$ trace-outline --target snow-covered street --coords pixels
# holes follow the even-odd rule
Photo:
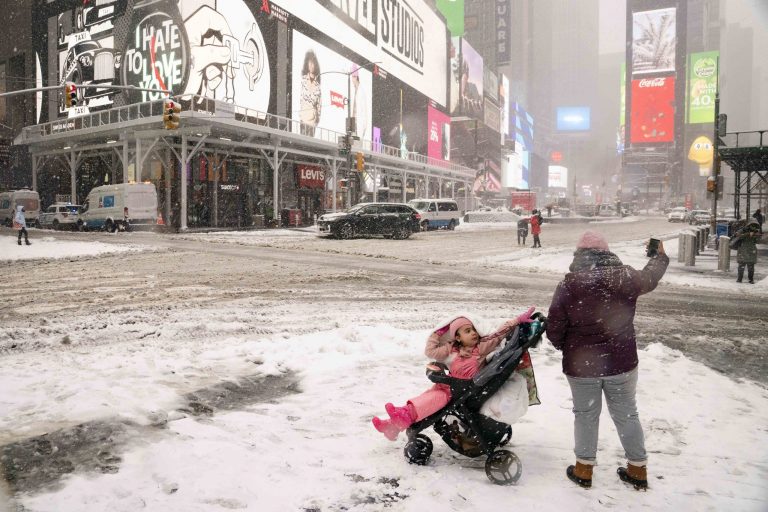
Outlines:
[[[496,510],[500,503],[538,510],[560,510],[567,501],[576,510],[765,510],[768,505],[768,354],[767,259],[758,260],[756,285],[735,284],[734,261],[729,274],[716,272],[706,251],[693,269],[676,262],[676,227],[659,218],[635,218],[597,225],[545,225],[541,250],[517,246],[512,225],[462,225],[454,232],[418,233],[408,240],[332,240],[299,230],[170,235],[31,232],[32,247],[16,247],[10,230],[0,230],[1,263],[5,275],[0,312],[0,461],[5,479],[0,482],[0,510],[48,511],[223,510],[373,511],[384,510]],[[569,387],[562,373],[560,354],[546,341],[532,353],[542,404],[531,408],[515,426],[511,448],[523,461],[523,477],[515,487],[493,486],[484,475],[484,458],[470,460],[453,452],[430,430],[436,448],[427,467],[409,465],[402,454],[403,441],[389,442],[369,423],[387,401],[399,402],[429,386],[424,371],[423,341],[439,319],[465,311],[487,332],[532,304],[545,312],[555,286],[567,269],[577,237],[586,228],[601,230],[624,263],[643,266],[643,241],[652,234],[661,236],[673,262],[657,290],[639,300],[636,324],[641,349],[638,400],[648,448],[650,491],[641,494],[619,482],[615,472],[624,455],[606,410],[601,421],[599,461],[592,490],[582,490],[565,479],[565,467],[573,462],[573,419]]]

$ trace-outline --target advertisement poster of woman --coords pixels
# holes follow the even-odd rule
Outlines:
[[[299,115],[301,122],[301,132],[303,135],[314,136],[316,127],[319,123],[322,110],[321,95],[321,82],[319,62],[313,50],[308,50],[305,54],[301,74],[300,110]]]
[[[346,131],[346,121],[348,114],[356,119],[356,135],[363,139],[371,138],[371,128],[372,110],[370,92],[372,88],[372,75],[371,71],[348,59],[296,30],[293,33],[292,55],[291,106],[292,118],[302,123],[295,123],[294,129],[295,133],[303,133],[316,137],[329,136],[317,128],[343,133]],[[317,81],[309,80],[309,70],[313,65],[317,72]],[[307,61],[307,73],[303,72]],[[316,101],[319,93],[319,102]]]

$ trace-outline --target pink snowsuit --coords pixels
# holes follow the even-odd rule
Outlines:
[[[517,325],[517,319],[508,321],[492,334],[482,337],[474,348],[470,357],[459,357],[459,349],[453,347],[453,341],[447,339],[448,326],[433,332],[428,339],[425,354],[432,359],[442,362],[451,359],[450,372],[452,377],[463,379],[471,379],[485,363],[485,357],[495,349],[509,332]],[[450,387],[444,384],[434,384],[431,388],[419,395],[408,400],[407,403],[417,415],[414,421],[419,421],[433,414],[447,405],[451,398]]]

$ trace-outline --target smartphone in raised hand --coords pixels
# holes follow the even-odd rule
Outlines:
[[[658,252],[660,240],[651,236],[647,244],[647,248],[646,255],[648,257],[653,257],[658,255]]]

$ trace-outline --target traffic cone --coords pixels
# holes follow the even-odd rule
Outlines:
[[[160,212],[159,211],[156,224],[159,226],[165,226],[165,224],[162,213]]]

